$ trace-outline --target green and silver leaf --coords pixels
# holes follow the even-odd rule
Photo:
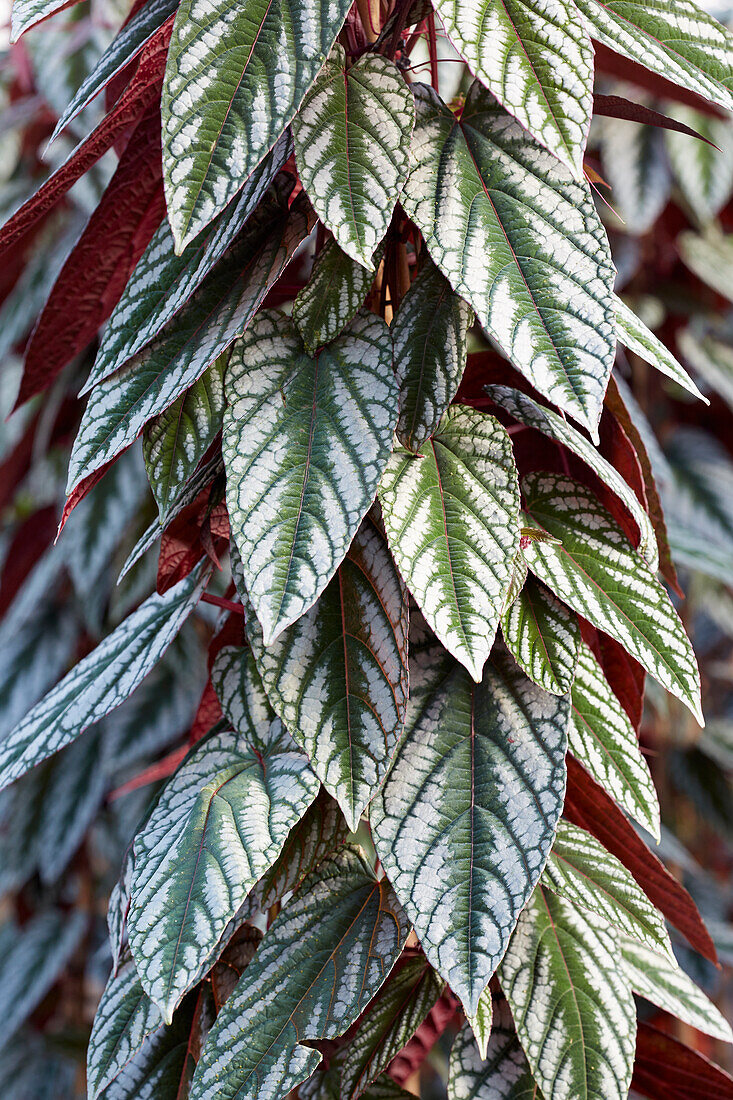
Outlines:
[[[571,696],[571,713],[568,735],[570,752],[579,760],[591,775],[625,811],[658,839],[660,835],[660,810],[656,790],[647,762],[640,749],[637,736],[626,713],[611,688],[600,665],[586,643],[581,641]]]
[[[406,81],[394,63],[379,54],[367,53],[348,66],[344,48],[337,43],[302,103],[292,125],[296,161],[302,183],[321,221],[330,229],[342,250],[369,270],[373,270],[373,254],[386,233],[408,171],[408,153],[414,122],[414,101]]]
[[[380,318],[363,311],[338,339],[310,358],[293,323],[279,310],[262,311],[234,351],[224,380],[226,401],[222,446],[227,473],[227,498],[232,534],[241,558],[247,592],[263,630],[263,640],[266,647],[311,607],[333,577],[373,499],[381,475],[389,457],[398,411],[397,387],[392,371],[392,346],[388,328]]]
[[[301,334],[305,348],[312,356],[321,347],[336,338],[353,319],[362,306],[374,280],[374,274],[355,261],[340,248],[334,239],[330,238],[316,257],[309,280],[293,301],[292,316]],[[375,261],[381,252],[377,249]]]
[[[715,292],[733,302],[733,233],[725,233],[716,225],[709,225],[702,234],[688,229],[679,234],[676,241],[677,247],[684,262],[693,273]]]
[[[628,349],[705,403],[709,403],[687,372],[667,348],[621,298],[614,296],[619,341]]]
[[[95,1016],[87,1052],[87,1083],[89,1100],[96,1100],[120,1074],[149,1037],[165,1025],[161,1012],[144,991],[133,962],[128,957],[117,971],[111,975],[102,994]]]
[[[457,392],[466,364],[468,331],[474,320],[472,308],[452,291],[450,284],[435,265],[428,259],[403,299],[391,329],[394,346],[395,368],[400,388],[400,415],[397,427],[398,440],[410,451],[417,452],[437,430],[441,419]]]
[[[518,917],[545,866],[564,799],[566,734],[569,703],[533,685],[502,649],[497,649],[487,665],[481,685],[474,685],[465,671],[458,667],[430,698],[402,746],[382,792],[373,804],[370,818],[376,850],[430,961],[461,1000],[468,1015],[476,1017],[480,997],[503,954]]]
[[[719,394],[733,411],[733,341],[723,332],[717,331],[715,327],[709,328],[703,323],[694,320],[689,326],[677,334],[676,338],[679,349],[682,355],[702,378],[704,382]]]
[[[487,991],[485,998],[490,1006],[493,999],[493,1025],[487,1048],[482,1057],[470,1027],[466,1025],[458,1032],[451,1049],[448,1080],[448,1100],[542,1100],[532,1076],[525,1056],[518,1039],[506,1000],[502,997],[491,998]]]
[[[247,634],[266,691],[272,705],[296,741],[305,749],[314,771],[339,804],[351,829],[356,830],[361,815],[382,783],[402,733],[408,694],[407,643],[408,623],[408,596],[383,539],[369,518],[365,518],[337,572],[314,606],[267,648],[263,645],[261,628],[252,613],[247,620]]]
[[[320,787],[303,754],[298,751],[268,706],[251,658],[247,663],[236,732],[226,729],[214,732],[193,749],[163,791],[150,818],[136,838],[128,927],[130,945],[142,984],[169,1023],[177,1004],[200,976],[253,886],[276,859],[286,838],[316,796]]]
[[[303,104],[303,99],[324,64],[349,10],[351,0],[251,0],[244,6],[225,0],[183,0],[178,10],[171,41],[161,103],[164,179],[169,217],[178,253],[228,205],[276,142]]]
[[[583,485],[561,474],[530,474],[522,483],[527,511],[533,521],[561,541],[561,546],[535,541],[524,550],[531,571],[575,611],[619,642],[659,683],[688,706],[695,718],[702,724],[699,674],[694,653],[680,620],[664,588],[649,569],[640,554],[632,548],[619,526]]]
[[[703,225],[713,221],[730,199],[733,188],[733,126],[730,119],[715,118],[680,104],[670,104],[665,109],[666,113],[677,121],[690,127],[708,141],[702,141],[692,136],[672,130],[665,130],[667,149],[677,183],[695,218]]]
[[[587,912],[540,886],[522,913],[497,975],[510,1007],[518,1035],[533,1076],[546,1100],[628,1100],[635,1050],[636,1011],[631,988],[618,963],[618,939],[611,926],[598,917],[590,921]]]
[[[452,655],[464,665],[478,683],[490,651],[512,575],[512,565],[519,546],[518,486],[511,442],[506,430],[492,416],[464,406],[450,406],[433,436],[416,455],[401,448],[395,450],[380,485],[379,496],[389,546],[401,573],[433,631]]]
[[[190,1100],[209,1100],[213,1093],[222,1100],[277,1100],[310,1076],[321,1060],[320,1051],[303,1045],[304,1041],[338,1037],[353,1023],[380,988],[400,954],[409,931],[387,879],[377,881],[359,853],[346,848],[337,858],[326,860],[303,884],[294,898],[268,929],[255,957],[221,1011],[207,1041],[193,1079]]]
[[[573,3],[568,0],[436,0],[435,6],[451,41],[464,57],[473,73],[532,136],[571,169],[577,179],[583,179],[583,158],[592,110],[593,52],[591,42]]]
[[[601,167],[604,179],[611,188],[612,224],[635,236],[642,236],[651,230],[655,222],[666,206],[672,191],[672,181],[663,133],[660,128],[625,119],[605,116],[600,119],[600,137]],[[644,107],[653,107],[655,100],[634,87],[613,85],[614,91]]]
[[[607,380],[613,365],[616,332],[611,293],[615,275],[606,236],[587,187],[573,179],[571,172],[526,133],[478,83],[473,83],[459,120],[425,85],[414,85],[417,113],[410,174],[401,203],[422,232],[430,254],[457,293],[473,307],[483,327],[534,387],[596,435]]]
[[[506,644],[514,658],[530,679],[552,694],[565,695],[570,689],[575,675],[580,637],[579,620],[546,587],[533,578],[529,578],[512,604],[502,617],[502,631]]]

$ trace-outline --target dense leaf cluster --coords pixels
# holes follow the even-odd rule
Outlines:
[[[114,37],[83,4],[14,0],[14,47],[2,71],[8,114],[0,253],[0,351],[8,358],[2,397],[16,408],[0,439],[0,502],[8,517],[0,579],[0,883],[10,916],[0,923],[0,988],[10,1007],[0,1039],[0,1080],[6,1100],[79,1095],[68,1032],[91,983],[98,1003],[86,1044],[89,1100],[375,1100],[436,1092],[450,1100],[624,1100],[628,1095],[733,1098],[733,1079],[703,1055],[733,1039],[729,1023],[688,971],[733,955],[725,892],[710,936],[691,896],[640,836],[645,830],[709,898],[714,880],[661,825],[673,787],[725,838],[731,838],[729,682],[715,682],[722,638],[733,636],[733,337],[721,302],[733,299],[733,34],[689,0],[355,0],[137,0]],[[647,757],[672,731],[676,743],[658,795]],[[700,646],[712,663],[703,686],[688,632],[699,625]]]

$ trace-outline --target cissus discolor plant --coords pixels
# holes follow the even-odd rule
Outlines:
[[[696,862],[661,826],[660,802],[639,731],[648,674],[647,727],[678,733],[662,795],[676,785],[725,838],[733,835],[726,771],[732,763],[728,689],[705,684],[715,720],[704,735],[700,672],[687,630],[704,614],[703,651],[733,632],[733,464],[724,426],[733,406],[733,340],[723,301],[733,298],[733,122],[733,33],[687,0],[199,0],[138,0],[114,37],[80,3],[14,0],[12,50],[1,69],[10,132],[0,244],[0,348],[8,362],[2,392],[16,407],[0,441],[0,496],[7,524],[0,578],[0,891],[0,990],[7,1005],[0,1051],[3,1100],[88,1096],[90,1100],[397,1100],[412,1093],[458,1100],[589,1100],[733,1098],[733,1079],[711,1059],[733,1036],[723,1014],[689,975],[692,948],[712,963],[731,939],[724,894],[713,940],[689,894],[636,830],[695,878]],[[87,992],[109,963],[113,964],[86,1035]],[[681,409],[664,424],[665,456],[649,422]],[[85,1081],[72,1054],[87,1046]]]

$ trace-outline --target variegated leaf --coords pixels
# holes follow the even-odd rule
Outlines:
[[[224,372],[230,353],[225,351],[190,388],[169,407],[146,425],[143,436],[143,451],[149,482],[158,504],[161,520],[165,519],[181,489],[200,462],[221,429],[224,409]]]
[[[635,1052],[636,1011],[631,988],[618,964],[618,937],[606,922],[597,917],[590,921],[586,912],[539,885],[522,914],[498,972],[499,981],[510,1006],[517,1033],[535,1079],[546,1100],[627,1100]]]
[[[717,226],[713,225],[707,227],[704,233],[697,233],[688,229],[677,236],[677,246],[684,262],[693,273],[717,293],[733,302],[733,234],[725,233]]]
[[[374,273],[367,270],[344,252],[332,237],[326,243],[315,259],[312,272],[308,282],[297,295],[293,303],[292,316],[301,334],[305,348],[311,354],[315,354],[319,348],[336,338],[353,319],[365,300],[374,279]],[[375,262],[381,250],[377,249]]]
[[[315,773],[338,802],[351,829],[356,830],[361,815],[383,781],[402,733],[408,694],[407,646],[408,616],[407,593],[381,536],[368,517],[362,524],[336,574],[315,605],[268,647],[263,646],[262,633],[253,614],[247,624],[247,634],[269,700],[296,741],[305,749]]]
[[[681,104],[672,104],[665,108],[670,117],[690,127],[708,141],[702,141],[689,135],[671,130],[665,131],[668,152],[679,188],[696,218],[703,225],[713,221],[729,200],[733,188],[733,126],[730,119],[714,118]]]
[[[400,571],[428,623],[447,649],[465,666],[478,683],[490,651],[512,575],[513,560],[519,546],[518,487],[511,442],[506,430],[491,416],[463,406],[451,406],[434,434],[416,455],[402,449],[395,450],[380,485],[379,496],[389,545]]]
[[[663,916],[647,897],[630,873],[617,858],[607,851],[593,835],[563,819],[559,824],[554,844],[543,875],[544,886],[612,926],[618,933],[638,941],[655,951],[661,951],[673,958],[671,945]]]
[[[448,1086],[448,1100],[542,1100],[517,1037],[509,1008],[504,998],[496,996],[493,1000],[493,1025],[485,1056],[481,1056],[470,1027],[465,1024],[454,1040],[450,1056]],[[487,992],[486,998],[490,1004],[491,999]]]
[[[462,54],[474,74],[533,137],[568,166],[578,180],[583,178],[583,156],[592,112],[593,52],[590,40],[573,3],[565,0],[436,0],[436,8],[451,41]]]
[[[591,36],[618,53],[630,58],[677,85],[695,92],[727,109],[733,109],[733,36],[721,23],[691,0],[602,0],[575,0],[576,6],[585,20]]]
[[[318,793],[319,783],[269,707],[250,658],[247,663],[236,732],[225,729],[211,735],[194,748],[164,789],[149,820],[136,838],[128,928],[129,941],[143,986],[170,1023],[175,1007],[198,977],[252,888],[277,857],[286,838]]]
[[[688,373],[666,347],[623,300],[614,295],[619,341],[631,351],[699,399],[708,403]]]
[[[443,984],[423,957],[407,958],[402,966],[391,975],[371,1004],[358,1029],[349,1042],[340,1066],[340,1095],[343,1100],[356,1100],[365,1093],[369,1086],[389,1065],[392,1060],[406,1045],[428,1014],[442,992]]]
[[[571,608],[620,643],[664,687],[683,701],[702,725],[699,673],[692,647],[668,595],[639,554],[629,544],[621,529],[584,486],[560,474],[531,474],[522,483],[527,510],[533,521],[560,540],[561,546],[535,541],[524,550],[530,569]]]
[[[222,444],[227,473],[227,500],[233,538],[240,554],[247,591],[263,629],[265,647],[312,606],[332,578],[373,499],[379,479],[390,454],[397,413],[397,388],[392,372],[392,345],[386,324],[373,314],[360,313],[348,329],[312,359],[305,351],[294,324],[280,311],[262,311],[234,351],[225,376],[226,409]]]
[[[60,683],[51,690],[0,743],[0,787],[5,786],[70,742],[84,730],[121,704],[133,691],[162,655],[196,605],[210,575],[199,568],[163,596],[153,595],[126,619],[86,657],[75,666]]]
[[[615,330],[611,293],[615,275],[607,240],[588,189],[500,108],[491,95],[474,82],[458,120],[428,87],[414,84],[417,114],[412,153],[413,165],[401,202],[422,232],[431,256],[458,294],[473,307],[485,329],[538,390],[596,434],[606,383],[614,360]]]
[[[676,338],[679,349],[682,355],[702,378],[706,384],[718,393],[729,406],[733,410],[733,344],[725,338],[725,334],[714,329],[708,330],[704,325],[694,322],[677,334]]]
[[[610,186],[612,209],[621,221],[621,227],[630,234],[642,236],[650,230],[667,204],[672,190],[672,181],[662,129],[621,118],[603,117],[600,123],[601,166],[603,177]],[[652,97],[624,84],[613,89],[636,102],[641,100],[641,107],[651,107],[655,101]]]
[[[296,161],[302,183],[320,219],[329,228],[343,251],[371,271],[373,253],[388,229],[395,206],[408,172],[408,153],[414,122],[414,101],[408,86],[395,64],[379,54],[367,53],[348,66],[344,48],[336,43],[292,122]]]
[[[631,986],[636,993],[700,1031],[728,1043],[733,1042],[733,1030],[718,1009],[678,965],[667,955],[625,937],[621,941],[621,965]]]
[[[541,584],[533,578],[529,578],[516,599],[502,617],[502,632],[509,650],[530,679],[552,694],[565,695],[572,685],[577,662],[580,633],[577,617],[572,613]]]
[[[289,124],[327,57],[350,7],[350,0],[294,2],[290,0],[251,0],[246,6],[232,5],[231,0],[183,0],[178,10],[170,46],[162,99],[163,168],[169,217],[179,253],[232,200]]]
[[[87,1053],[87,1083],[89,1100],[96,1100],[124,1069],[149,1036],[164,1026],[161,1012],[144,991],[133,962],[128,958],[116,973],[111,975],[102,994],[95,1016]]]
[[[506,615],[509,611],[514,603],[518,598],[527,580],[528,574],[528,566],[521,547],[521,534],[520,536],[520,548],[517,552],[512,564],[512,574],[509,587],[506,594],[502,608],[502,614]]]
[[[69,469],[68,492],[130,444],[149,420],[164,410],[202,375],[206,368],[245,330],[264,298],[312,226],[312,211],[297,198],[290,211],[274,199],[262,203],[246,232],[236,239],[195,294],[150,346],[138,353],[126,366],[93,388],[72,451]]]
[[[439,422],[456,394],[466,363],[468,330],[473,321],[473,310],[453,292],[447,280],[428,259],[402,301],[396,318],[391,328],[394,346],[395,367],[400,389],[400,416],[397,428],[398,439],[409,451],[417,452],[438,428]]]
[[[542,871],[553,840],[564,797],[568,700],[548,694],[532,683],[500,648],[487,663],[482,683],[477,687],[459,667],[429,700],[402,746],[382,791],[373,804],[370,818],[376,850],[430,961],[461,1000],[468,1015],[476,1016],[480,997],[503,954],[518,917]]]
[[[162,222],[134,270],[104,330],[96,358],[83,392],[111,375],[154,339],[163,328],[176,317],[216,265],[227,253],[265,196],[268,189],[290,155],[293,146],[289,135],[284,135],[248,180],[239,194],[181,255],[176,255],[173,237],[167,219]],[[255,231],[267,229],[276,215],[271,207],[266,210],[266,217],[255,217],[253,224]],[[281,191],[286,192],[290,184],[283,178]]]
[[[11,43],[16,43],[23,33],[38,23],[46,19],[69,5],[70,0],[14,0],[12,7],[12,15],[10,39]]]
[[[656,570],[658,563],[658,553],[655,532],[647,513],[640,503],[635,493],[618,472],[583,435],[552,410],[540,405],[527,395],[518,390],[506,386],[490,385],[486,389],[493,401],[512,415],[514,419],[550,437],[565,446],[583,460],[601,480],[622,502],[635,521],[640,533],[639,550],[652,568]]]
[[[655,786],[647,763],[639,747],[637,736],[623,708],[611,689],[600,665],[587,645],[581,641],[571,697],[571,715],[568,735],[570,751],[625,811],[658,838],[660,834],[660,809]]]
[[[378,882],[359,854],[348,849],[334,859],[326,860],[303,884],[293,900],[268,929],[254,959],[220,1013],[208,1039],[192,1083],[191,1100],[209,1100],[213,1093],[245,1100],[273,1100],[286,1095],[309,1076],[322,1059],[318,1050],[302,1045],[303,1041],[339,1036],[360,1015],[384,981],[402,950],[408,931],[404,918],[386,878]]]

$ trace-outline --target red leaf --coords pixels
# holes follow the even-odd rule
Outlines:
[[[33,567],[53,540],[56,529],[56,509],[51,505],[33,513],[20,525],[13,538],[7,552],[0,585],[0,616],[4,614]]]
[[[695,949],[712,962],[717,963],[717,954],[714,944],[690,895],[649,849],[609,796],[605,792],[572,757],[567,756],[568,784],[564,813],[568,820],[592,833],[600,842],[626,866],[649,898],[684,935]]]
[[[58,374],[92,339],[119,299],[132,271],[165,213],[161,166],[159,109],[155,104],[138,125],[99,204],[57,279],[31,338],[25,357],[25,368],[16,407],[47,386]]]
[[[218,556],[226,547],[229,532],[228,519],[225,504],[219,504],[209,511],[209,489],[205,488],[196,500],[176,517],[162,535],[157,580],[157,592],[162,594],[188,575],[206,553],[218,568]]]
[[[638,63],[616,53],[602,43],[594,40],[595,58],[595,67],[596,71],[630,82],[653,93],[656,97],[688,105],[705,114],[723,118],[728,117],[724,111],[696,93],[679,87],[671,81],[648,70]]]
[[[21,237],[41,217],[62,198],[72,185],[108,150],[123,131],[138,120],[143,113],[159,99],[161,85],[174,16],[171,16],[148,42],[142,52],[139,66],[132,80],[114,108],[91,134],[76,149],[64,163],[15,214],[0,230],[0,253],[4,252]]]
[[[196,743],[222,718],[221,706],[213,688],[212,682],[209,678],[205,687],[192,725],[189,734],[188,741],[189,745]]]
[[[651,1100],[733,1100],[733,1079],[723,1070],[701,1054],[648,1024],[640,1021],[637,1032],[636,1056],[632,1082],[632,1089]]]
[[[459,1001],[450,990],[446,988],[412,1038],[398,1055],[392,1061],[387,1071],[390,1077],[398,1084],[402,1086],[413,1073],[422,1065],[432,1048],[460,1011]]]
[[[650,108],[616,95],[604,95],[594,94],[594,114],[617,118],[676,131],[699,139],[716,148],[714,143],[689,126]]]
[[[74,509],[88,493],[101,479],[116,459],[111,459],[101,467],[93,472],[76,485],[65,503],[58,529],[56,539],[60,536],[67,521]]]
[[[189,745],[182,745],[173,750],[161,760],[149,766],[121,786],[111,791],[108,797],[111,802],[124,795],[141,787],[168,777],[176,770],[188,751]]]

